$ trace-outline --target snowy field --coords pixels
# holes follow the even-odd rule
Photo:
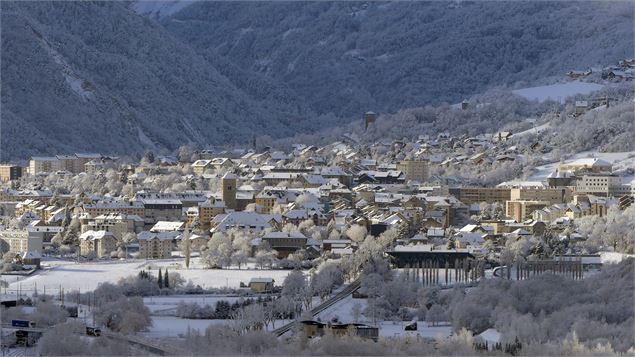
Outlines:
[[[542,86],[526,88],[511,91],[512,92],[530,100],[544,101],[549,99],[563,103],[567,97],[579,94],[588,94],[603,88],[605,86],[594,83],[588,83],[577,81],[573,81],[571,82]]]
[[[234,320],[208,319],[185,319],[172,316],[152,316],[152,325],[148,331],[141,333],[147,337],[179,337],[187,333],[188,329],[192,331],[196,330],[200,333],[203,334],[208,326],[213,325],[231,325]],[[289,320],[276,320],[275,327],[276,329],[291,321]],[[275,328],[271,325],[269,325],[269,330]]]
[[[628,169],[628,168],[635,169],[635,151],[626,152],[604,153],[600,153],[596,151],[584,151],[576,154],[564,161],[569,162],[577,159],[588,158],[598,158],[607,161],[613,165],[613,171],[618,171]],[[547,176],[556,170],[560,164],[560,161],[536,167],[534,172],[528,179],[528,181],[546,181]],[[624,183],[628,183],[634,179],[632,175],[624,176]]]
[[[511,136],[514,138],[518,138],[532,134],[538,134],[544,131],[550,127],[550,123],[548,122],[543,124],[524,131],[522,132],[516,133]]]
[[[66,291],[76,290],[87,291],[94,290],[99,284],[105,282],[116,283],[119,279],[133,275],[137,275],[139,271],[144,270],[149,271],[156,276],[160,267],[164,270],[168,268],[169,272],[178,272],[186,281],[191,280],[194,284],[206,288],[239,288],[241,282],[247,284],[251,278],[260,277],[274,278],[276,285],[281,285],[290,270],[259,270],[251,266],[247,269],[203,269],[198,258],[194,258],[192,262],[190,269],[184,269],[183,260],[175,259],[143,261],[145,260],[83,262],[79,263],[72,261],[51,260],[42,262],[42,269],[27,277],[5,276],[1,278],[9,283],[8,291],[14,293],[20,288],[23,294],[32,292],[36,285],[39,292],[46,288],[48,293],[52,291],[58,291],[61,285]]]
[[[225,325],[231,323],[231,320],[219,320],[197,319],[184,319],[172,316],[152,316],[152,325],[147,332],[141,333],[145,336],[150,337],[165,337],[170,336],[175,337],[186,334],[188,329],[193,330],[198,330],[199,333],[204,333],[205,329],[210,325]]]

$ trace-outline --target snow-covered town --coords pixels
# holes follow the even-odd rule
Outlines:
[[[354,133],[344,134],[341,140],[324,146],[294,144],[289,152],[268,147],[195,149],[184,145],[172,156],[147,152],[139,161],[89,152],[30,158],[27,166],[3,165],[0,169],[5,187],[0,191],[2,263],[3,347],[35,349],[42,335],[61,326],[79,335],[102,336],[150,353],[187,354],[189,345],[224,329],[240,335],[261,331],[281,339],[348,336],[385,344],[394,339],[412,339],[440,353],[466,337],[478,348],[509,350],[522,348],[521,330],[488,319],[483,302],[474,299],[487,292],[483,286],[528,281],[535,285],[545,274],[555,276],[545,282],[545,294],[560,285],[607,279],[606,265],[631,269],[635,243],[635,152],[584,151],[564,158],[545,141],[535,139],[563,116],[595,115],[570,105],[561,113],[545,112],[524,131],[485,132],[474,136],[420,135],[415,141],[405,139],[364,142]],[[373,112],[364,113],[365,130],[372,130],[379,119]],[[503,320],[513,324],[522,312]]]
[[[635,65],[634,4],[627,2],[525,1],[309,2],[135,1],[0,1],[1,90],[0,125],[0,350],[3,356],[247,356],[318,356],[451,355],[486,356],[635,355]]]

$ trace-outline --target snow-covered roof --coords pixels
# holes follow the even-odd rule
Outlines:
[[[106,231],[102,230],[98,231],[89,230],[81,234],[79,238],[82,240],[99,240],[108,237],[112,237],[110,238],[116,239],[113,233],[111,232]]]
[[[500,342],[501,338],[501,334],[495,329],[491,328],[486,330],[477,336],[491,344],[492,343],[496,343]]]
[[[261,277],[255,277],[250,279],[249,284],[256,283],[274,283],[275,280],[273,278]]]
[[[263,238],[264,239],[308,239],[305,235],[298,231],[295,231],[291,232],[270,232],[266,234]]]
[[[185,223],[180,221],[158,221],[150,230],[150,231],[155,232],[170,232],[179,230],[183,228]]]

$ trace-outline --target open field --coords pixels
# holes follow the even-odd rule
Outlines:
[[[141,260],[84,262],[80,263],[66,260],[49,260],[42,263],[42,269],[27,277],[3,276],[1,278],[9,283],[8,292],[16,292],[19,288],[23,294],[31,292],[37,287],[40,294],[44,290],[58,292],[60,285],[67,291],[75,290],[88,291],[94,290],[99,284],[105,282],[116,283],[119,279],[129,276],[138,274],[141,270],[151,271],[156,276],[159,268],[168,269],[170,273],[178,272],[187,281],[205,288],[239,288],[241,282],[247,284],[252,277],[270,277],[275,279],[277,285],[281,285],[290,270],[261,270],[251,266],[247,269],[203,269],[198,258],[194,258],[190,269],[185,269],[182,260],[175,259],[147,261]]]

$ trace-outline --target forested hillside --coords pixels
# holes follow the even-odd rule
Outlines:
[[[216,56],[227,58],[237,66],[282,81],[307,100],[313,110],[319,113],[333,113],[346,118],[357,117],[367,110],[383,112],[444,102],[456,102],[492,86],[505,85],[563,74],[572,69],[585,69],[591,66],[604,66],[620,59],[633,57],[633,4],[625,2],[478,2],[455,2],[197,2],[161,20],[165,27],[188,43],[214,64]]]
[[[254,136],[286,137],[349,123],[368,109],[383,113],[444,102],[454,102],[494,86],[499,87],[564,73],[571,69],[611,63],[633,55],[633,5],[629,3],[553,2],[496,3],[490,2],[397,2],[393,3],[313,2],[196,2],[189,5],[169,3],[170,14],[144,15],[130,2],[2,2],[2,96],[0,160],[16,160],[32,155],[84,151],[119,154],[172,150],[190,141],[200,146],[247,142]]]
[[[122,2],[85,3],[81,2],[2,2],[2,160],[13,159],[33,154],[54,154],[59,152],[94,151],[105,153],[125,153],[140,152],[148,148],[174,148],[191,141],[200,144],[219,142],[246,142],[255,134],[274,132],[281,136],[312,129],[311,122],[301,120],[313,115],[305,113],[303,103],[283,87],[254,75],[247,78],[250,94],[240,90],[213,66],[185,44],[181,43],[156,23],[133,12]],[[263,90],[268,95],[256,99],[251,93]]]

